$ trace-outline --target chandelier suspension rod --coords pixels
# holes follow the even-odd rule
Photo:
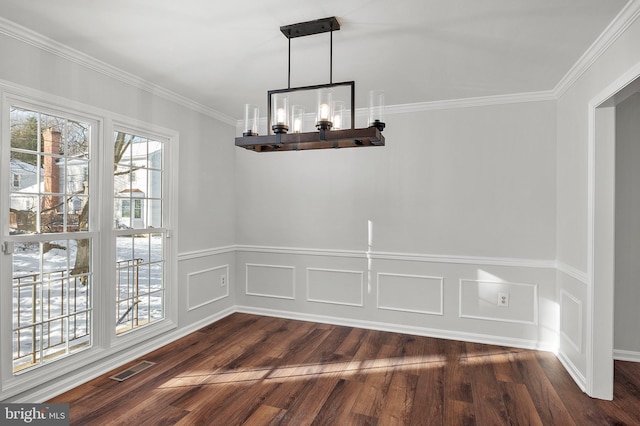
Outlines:
[[[292,39],[291,29],[287,30],[288,46],[288,81],[287,88],[291,90],[291,37]],[[330,67],[330,73],[329,84],[333,84],[333,31],[334,31],[333,27],[333,23],[330,23]]]
[[[288,43],[288,84],[287,88],[290,89],[291,87],[291,30],[289,30]]]
[[[329,83],[332,84],[333,84],[332,73],[333,53],[333,47],[332,49],[333,43],[333,25],[331,25],[330,38],[330,79]]]

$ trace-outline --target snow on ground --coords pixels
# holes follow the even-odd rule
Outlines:
[[[92,277],[68,277],[68,272],[73,269],[77,250],[77,240],[59,240],[50,242],[46,253],[40,254],[40,243],[24,243],[16,244],[13,256],[13,325],[14,329],[43,321],[42,327],[36,327],[36,348],[40,347],[39,340],[44,348],[66,342],[66,335],[70,341],[76,336],[83,336],[70,343],[74,345],[89,341],[90,319],[83,311],[91,309]],[[133,298],[133,267],[126,268],[127,260],[141,259],[137,269],[138,277],[138,316],[141,322],[163,318],[163,245],[161,233],[141,237],[118,237],[116,244],[116,258],[122,267],[118,274],[118,292],[120,299]],[[29,326],[20,330],[20,350],[22,356],[33,351],[33,327]],[[116,311],[118,319],[125,313],[131,302],[120,304]],[[14,333],[14,359],[18,353],[17,333]],[[80,314],[69,316],[67,321],[66,316],[75,312]],[[131,318],[131,312],[124,321]],[[18,303],[19,305],[19,325],[18,322]]]

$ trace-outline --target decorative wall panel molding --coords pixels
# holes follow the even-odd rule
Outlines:
[[[301,248],[291,247],[268,246],[239,245],[235,248],[239,252],[279,254],[307,256],[344,257],[378,260],[392,260],[450,264],[481,265],[551,269],[555,270],[557,266],[555,260],[512,258],[486,257],[480,256],[453,256],[432,254],[370,251]]]
[[[348,250],[327,249],[307,248],[283,247],[279,246],[266,246],[244,245],[239,245],[235,247],[238,252],[257,253],[280,254],[308,256],[346,257],[353,258],[366,258],[366,251]]]
[[[520,323],[538,325],[538,293],[536,284],[506,282],[464,279],[460,279],[459,300],[460,317],[465,318],[480,319],[513,323]],[[498,302],[501,294],[506,294],[508,301],[508,306],[501,306]]]
[[[178,261],[183,261],[197,259],[224,254],[231,253],[235,253],[235,246],[223,246],[225,247],[220,247],[202,250],[193,251],[178,253]]]
[[[188,311],[196,309],[227,297],[229,296],[229,265],[223,265],[199,271],[195,271],[187,274],[187,291]],[[221,276],[224,276],[224,285],[221,287]]]
[[[377,273],[378,300],[377,305],[378,309],[435,315],[444,315],[444,278],[440,277],[387,273]]]
[[[246,263],[246,295],[285,299],[295,299],[295,267],[291,266],[256,264],[252,264]]]
[[[562,288],[560,295],[560,332],[562,337],[574,348],[577,353],[582,353],[583,316],[583,302]]]
[[[307,268],[307,301],[332,304],[355,306],[361,307],[364,303],[364,271],[358,271],[341,270],[331,269]]]
[[[573,278],[584,285],[588,285],[588,275],[587,273],[577,269],[562,262],[556,262],[556,267],[557,271],[565,274]]]

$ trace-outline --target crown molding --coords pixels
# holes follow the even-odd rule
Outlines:
[[[602,56],[613,43],[637,20],[640,15],[640,0],[630,0],[620,12],[600,35],[592,44],[558,83],[552,92],[555,98],[559,98],[589,69],[598,58]]]
[[[422,102],[407,104],[385,106],[385,114],[399,114],[437,110],[467,108],[530,102],[552,101],[557,99],[552,91],[540,91],[538,92],[531,92],[468,98]]]
[[[194,111],[210,117],[232,126],[236,126],[236,119],[186,97],[143,79],[139,77],[72,48],[6,19],[0,16],[0,33],[79,65],[88,69],[102,74],[119,81],[170,101]]]
[[[400,114],[416,112],[520,103],[558,100],[591,66],[640,16],[640,0],[631,0],[621,11],[580,58],[556,85],[553,90],[467,98],[432,101],[386,106],[386,114]],[[232,126],[238,126],[241,121],[214,109],[113,66],[6,19],[0,16],[0,33],[105,75],[198,112]]]

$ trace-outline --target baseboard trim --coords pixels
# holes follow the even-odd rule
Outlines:
[[[640,362],[640,352],[636,351],[630,351],[624,350],[614,349],[614,357],[613,355],[614,360],[625,361],[636,362]]]
[[[429,337],[486,344],[544,351],[556,353],[558,349],[556,344],[552,342],[542,342],[538,341],[472,333],[395,324],[320,315],[253,307],[249,306],[236,306],[236,312],[251,314],[328,324],[407,334]]]
[[[180,329],[125,350],[112,356],[107,356],[92,366],[59,379],[54,383],[42,386],[33,392],[25,392],[12,401],[18,403],[41,403],[76,387],[80,384],[96,378],[133,360],[149,353],[223,318],[232,314],[236,311],[233,306],[206,318]]]
[[[586,393],[586,378],[566,355],[559,351],[556,355],[559,360],[565,369],[570,375],[574,381],[579,387],[582,391]]]

